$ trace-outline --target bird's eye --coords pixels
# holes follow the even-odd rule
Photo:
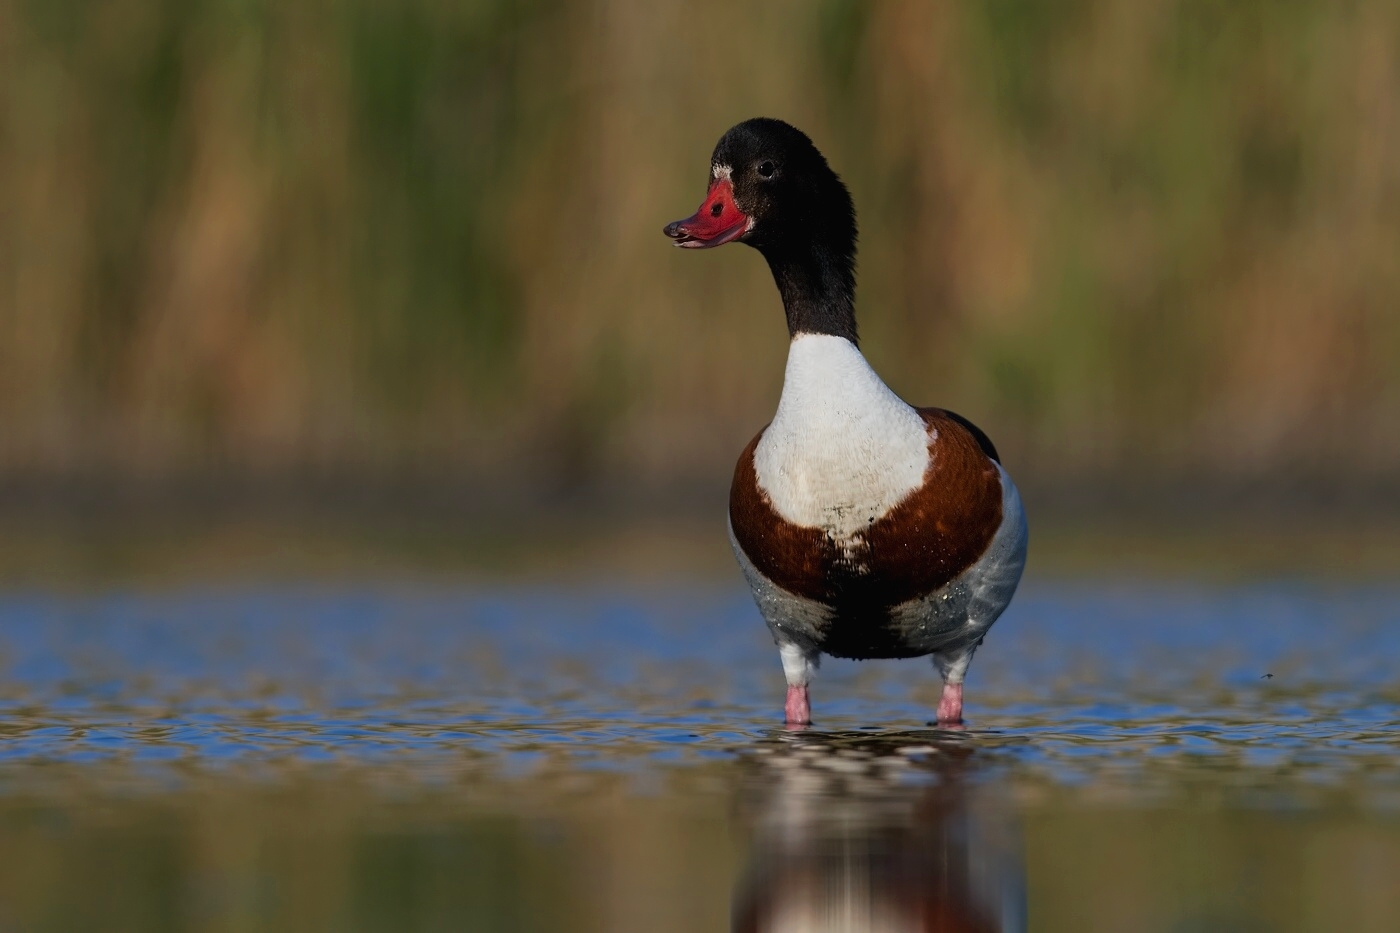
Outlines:
[[[765,160],[758,166],[757,170],[760,176],[767,178],[773,176],[776,167],[772,161]]]

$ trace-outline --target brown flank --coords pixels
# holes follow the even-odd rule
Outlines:
[[[937,431],[923,484],[871,526],[864,536],[865,546],[853,561],[844,559],[833,541],[820,529],[791,524],[778,515],[758,485],[753,458],[761,433],[746,447],[737,464],[730,500],[730,517],[736,540],[759,572],[786,591],[834,607],[839,615],[869,617],[908,600],[933,593],[958,577],[983,555],[1002,522],[1002,489],[994,460],[997,454],[986,436],[961,417],[938,408],[918,409],[926,424]]]

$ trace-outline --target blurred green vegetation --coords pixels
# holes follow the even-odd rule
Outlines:
[[[1072,3],[660,3],[462,0],[0,0],[0,475],[438,470],[467,479],[586,488],[604,480],[667,486],[726,474],[734,454],[772,412],[781,378],[785,334],[775,292],[758,255],[735,248],[697,256],[669,249],[658,230],[699,202],[710,147],[728,125],[756,113],[804,126],[851,184],[862,219],[860,315],[868,356],[906,398],[960,410],[988,428],[1017,474],[1049,482],[1087,476],[1298,474],[1382,478],[1400,466],[1400,6],[1381,0],[1341,3],[1076,0]]]

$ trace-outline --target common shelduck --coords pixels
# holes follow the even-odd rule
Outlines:
[[[944,684],[937,712],[939,724],[962,723],[962,682],[974,652],[1013,597],[1025,565],[1027,529],[1020,497],[988,437],[969,421],[944,409],[911,407],[886,386],[859,351],[854,311],[856,223],[850,192],[807,136],[783,121],[758,117],[738,124],[722,136],[711,157],[707,196],[694,216],[669,224],[663,232],[682,248],[709,248],[736,241],[756,248],[768,262],[783,302],[790,338],[783,388],[775,416],[739,456],[729,499],[729,533],[736,557],[779,649],[788,686],[784,718],[792,725],[810,724],[808,685],[822,654],[857,659],[931,656]]]

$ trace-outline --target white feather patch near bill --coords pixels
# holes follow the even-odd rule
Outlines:
[[[712,165],[712,177],[714,181],[730,180],[732,176],[732,166],[716,163]]]
[[[799,526],[821,528],[840,546],[846,559],[858,564],[864,547],[863,532],[921,485],[929,465],[932,435],[921,416],[882,382],[855,345],[842,337],[806,334],[795,337],[790,346],[782,394],[776,415],[755,448],[754,461],[757,483],[781,518]]]

